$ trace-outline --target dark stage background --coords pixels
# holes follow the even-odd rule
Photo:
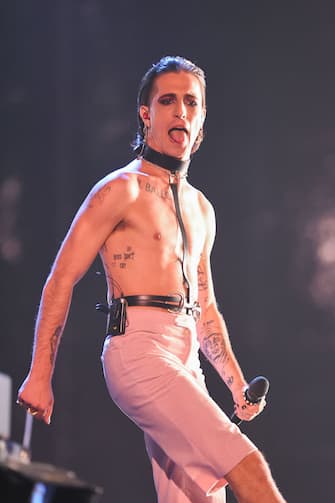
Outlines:
[[[335,461],[333,422],[335,407],[333,397],[335,340],[335,121],[334,88],[335,6],[324,2],[276,4],[269,2],[167,2],[58,1],[1,1],[1,85],[0,108],[1,133],[0,224],[1,268],[1,335],[0,370],[13,378],[14,396],[29,367],[34,322],[41,290],[57,250],[78,206],[96,180],[133,158],[129,145],[136,127],[135,105],[138,83],[144,71],[164,54],[180,54],[193,60],[207,71],[208,109],[205,140],[191,165],[190,182],[202,189],[217,209],[218,230],[213,259],[217,298],[228,324],[233,346],[248,379],[262,373],[272,382],[264,415],[241,427],[265,453],[276,479],[288,501],[298,503],[331,502]],[[103,503],[140,501],[150,503],[155,501],[150,469],[143,447],[142,434],[116,408],[107,395],[100,364],[105,321],[93,307],[106,296],[101,264],[98,259],[76,288],[68,323],[63,337],[54,378],[55,408],[51,427],[35,423],[33,434],[33,459],[73,470],[83,479],[104,487]],[[204,363],[210,393],[229,414],[232,408],[231,398],[214,372]],[[25,415],[12,399],[12,440],[22,441]]]

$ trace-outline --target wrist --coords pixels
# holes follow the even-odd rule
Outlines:
[[[52,371],[49,369],[44,369],[33,367],[31,367],[31,368],[28,375],[28,379],[31,381],[39,382],[39,383],[43,382],[44,383],[51,384],[52,378]]]
[[[245,392],[248,386],[247,382],[243,380],[242,380],[237,383],[233,383],[235,384],[231,387],[231,392],[234,398],[236,397],[241,398],[241,396],[245,397]]]

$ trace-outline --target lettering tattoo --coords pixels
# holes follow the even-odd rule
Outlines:
[[[134,252],[131,247],[127,247],[127,250],[123,255],[124,260],[134,260],[135,253]]]
[[[141,189],[145,190],[147,192],[155,195],[160,198],[166,200],[169,196],[169,190],[165,188],[159,188],[151,183],[149,182],[144,182],[141,180],[139,180],[139,184]]]
[[[135,252],[131,246],[127,246],[126,250],[122,253],[114,253],[112,257],[113,261],[111,265],[115,267],[118,264],[121,269],[125,269],[127,267],[127,263],[134,260],[135,258]]]
[[[51,338],[50,345],[51,350],[50,357],[50,362],[53,366],[54,363],[55,357],[57,350],[59,339],[61,335],[62,331],[62,326],[58,326],[54,332]]]

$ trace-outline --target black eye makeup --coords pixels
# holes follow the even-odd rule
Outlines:
[[[173,94],[167,94],[160,97],[159,96],[158,103],[159,103],[163,105],[169,105],[175,102],[177,97]],[[184,103],[189,106],[194,107],[198,106],[198,100],[195,96],[191,95],[186,95],[184,98]]]
[[[168,105],[174,102],[175,100],[175,96],[172,94],[169,94],[161,96],[158,100],[159,103],[164,105]]]

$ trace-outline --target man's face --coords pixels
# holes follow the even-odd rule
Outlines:
[[[205,115],[205,111],[202,98],[201,85],[197,77],[190,73],[182,71],[177,73],[165,73],[157,77],[153,87],[150,104],[149,106],[141,106],[140,113],[143,121],[147,128],[147,137],[146,141],[149,146],[158,151],[181,159],[188,159],[192,153],[192,148],[204,121]]]

